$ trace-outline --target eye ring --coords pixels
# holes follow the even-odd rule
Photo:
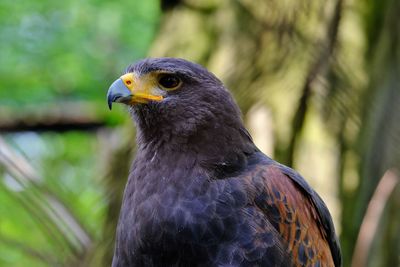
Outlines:
[[[159,75],[158,80],[159,85],[166,89],[174,89],[178,88],[181,84],[182,83],[181,79],[177,76],[173,74],[166,73],[164,74]]]

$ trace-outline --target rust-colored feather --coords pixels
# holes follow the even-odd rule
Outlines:
[[[270,165],[261,165],[256,168],[249,177],[252,183],[258,185],[253,188],[257,191],[255,198],[255,203],[265,214],[286,242],[288,251],[292,254],[296,266],[334,266],[332,255],[325,231],[322,225],[321,220],[313,203],[306,192],[276,166],[272,164]]]

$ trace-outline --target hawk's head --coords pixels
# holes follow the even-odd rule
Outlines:
[[[128,67],[125,73],[111,85],[107,95],[108,102],[110,109],[113,102],[123,103],[129,106],[132,114],[138,126],[139,143],[152,144],[160,140],[163,144],[167,143],[171,146],[178,146],[183,149],[190,146],[190,150],[211,158],[228,153],[235,155],[249,149],[253,150],[254,146],[241,120],[240,111],[229,92],[217,78],[200,65],[182,59],[170,58],[152,58],[140,61]]]
[[[199,65],[182,59],[172,58],[150,58],[138,62],[128,67],[125,74],[115,81],[111,86],[107,96],[110,110],[113,102],[118,102],[130,105],[156,103],[154,102],[164,103],[180,99],[179,101],[184,101],[189,97],[191,101],[194,101],[193,97],[197,96],[201,100],[212,100],[203,98],[215,96],[216,101],[221,97],[226,98],[228,95],[221,82],[215,76]]]
[[[113,102],[123,103],[130,106],[134,116],[140,126],[167,127],[166,123],[184,131],[205,124],[209,124],[218,119],[219,123],[231,125],[241,123],[239,110],[230,94],[219,80],[202,66],[182,59],[172,58],[153,58],[140,61],[128,67],[125,73],[111,85],[107,95],[108,104],[111,110]]]

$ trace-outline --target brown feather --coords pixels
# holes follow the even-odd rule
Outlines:
[[[278,231],[283,239],[287,242],[287,249],[292,254],[296,266],[314,266],[315,263],[320,262],[321,266],[334,266],[330,248],[327,239],[325,231],[322,225],[316,209],[306,193],[278,168],[272,164],[270,165],[260,165],[248,176],[254,184],[254,178],[261,180],[262,187],[253,187],[260,193],[261,192],[265,199],[265,204],[259,202],[260,198],[256,198],[256,205],[259,206]]]

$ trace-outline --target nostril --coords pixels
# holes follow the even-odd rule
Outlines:
[[[112,102],[116,102],[118,99],[122,97],[122,95],[121,94],[117,94],[112,97]]]

